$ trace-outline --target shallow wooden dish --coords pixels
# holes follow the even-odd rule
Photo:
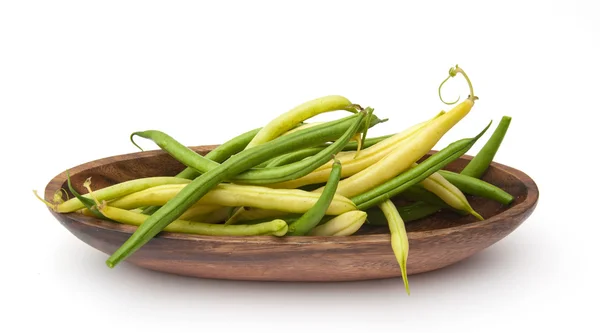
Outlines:
[[[386,227],[366,227],[358,234],[347,237],[216,237],[169,233],[163,232],[125,261],[152,270],[196,277],[241,280],[292,281],[347,281],[400,277],[400,271],[390,245],[390,238]],[[528,217],[536,207],[539,193],[535,182],[525,173],[502,164],[493,163],[483,178],[515,196],[515,202],[507,207],[490,200],[469,197],[473,207],[486,219],[481,222],[470,216],[462,216],[452,213],[440,212],[422,220],[407,223],[410,249],[407,267],[409,275],[435,270],[455,263],[483,250],[511,233]],[[174,175],[184,167],[161,150],[156,150],[110,157],[86,163],[70,169],[73,184],[80,193],[87,193],[80,185],[87,177],[91,177],[95,189],[135,178],[162,175]],[[135,227],[109,222],[78,214],[60,214],[50,211],[56,219],[73,234],[84,242],[108,255],[115,251],[133,232]],[[66,173],[61,173],[49,182],[45,190],[45,197],[48,201],[60,187],[66,188]],[[466,156],[446,166],[447,170],[460,171],[472,157]],[[190,147],[204,155],[216,146]]]

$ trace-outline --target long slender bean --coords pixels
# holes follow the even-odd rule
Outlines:
[[[487,130],[491,124],[491,121],[475,138],[462,139],[454,142],[428,158],[417,166],[400,174],[388,181],[365,192],[350,198],[357,206],[361,211],[369,208],[393,197],[405,190],[407,188],[416,184],[442,168],[452,161],[458,158],[468,151]]]
[[[390,231],[391,245],[401,271],[402,278],[404,282],[406,292],[410,295],[410,290],[407,275],[407,262],[409,250],[409,241],[404,222],[401,217],[395,205],[390,200],[386,200],[378,204],[378,205],[386,218]]]
[[[223,183],[216,186],[199,199],[192,207],[201,206],[207,207],[202,212],[215,210],[205,206],[226,207],[235,207],[242,206],[276,210],[293,213],[304,213],[318,201],[320,194],[296,189],[274,189],[262,186],[240,185]],[[112,207],[130,210],[136,208],[151,205],[162,206],[175,197],[184,189],[185,185],[168,185],[155,187],[128,195],[107,203]],[[326,215],[338,215],[357,208],[350,199],[336,194],[326,209]]]
[[[466,212],[474,216],[479,220],[483,220],[483,217],[473,209],[468,200],[461,190],[455,186],[440,174],[437,172],[432,174],[421,182],[425,189],[435,194],[450,206],[457,210]]]
[[[166,226],[176,219],[216,185],[241,173],[271,158],[288,152],[321,144],[337,138],[347,129],[342,121],[333,126],[327,123],[275,139],[252,148],[247,149],[229,158],[218,167],[210,170],[196,178],[187,186],[179,192],[177,196],[168,202],[148,218],[106,261],[107,266],[113,267],[130,256],[154,237]],[[352,121],[361,114],[356,114],[346,118],[345,121]]]
[[[182,144],[164,132],[156,130],[149,130],[145,131],[140,131],[132,133],[130,137],[133,144],[139,147],[133,139],[134,136],[138,136],[147,139],[151,140],[163,150],[174,158],[188,167],[192,168],[201,173],[206,172],[219,166],[220,164],[197,153],[188,147]]]
[[[323,217],[331,202],[335,195],[337,187],[341,174],[341,164],[338,160],[334,160],[332,171],[324,190],[321,194],[317,202],[305,213],[297,220],[289,225],[288,231],[288,235],[299,236],[307,234],[310,230],[316,226]]]
[[[494,185],[480,179],[462,174],[457,173],[445,170],[440,170],[439,173],[463,192],[472,195],[490,199],[501,203],[505,205],[508,205],[514,201],[514,197],[509,193]]]
[[[357,108],[346,98],[342,96],[333,95],[319,98],[303,103],[284,113],[272,120],[260,130],[247,146],[246,149],[251,148],[264,143],[270,141],[293,128],[301,122],[319,114],[339,110],[344,110],[356,113]]]
[[[176,219],[162,229],[163,231],[181,233],[215,236],[248,236],[263,235],[284,236],[288,230],[288,226],[286,222],[279,219],[252,225],[231,225],[213,224]],[[112,220],[121,223],[140,227],[151,217],[147,215],[105,205],[100,205],[100,211],[106,216]]]
[[[496,154],[501,144],[510,125],[512,118],[508,116],[503,116],[497,127],[486,143],[479,152],[463,169],[460,173],[464,175],[476,178],[481,178],[485,173]]]
[[[243,150],[252,139],[259,132],[261,128],[256,128],[235,137],[216,147],[205,155],[206,158],[215,162],[221,163],[231,156]],[[175,176],[179,178],[192,179],[201,174],[193,168],[188,167]]]

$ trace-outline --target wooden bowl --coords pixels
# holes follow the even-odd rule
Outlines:
[[[390,245],[390,237],[386,227],[365,227],[357,234],[346,237],[277,237],[267,236],[245,237],[216,237],[162,232],[125,261],[152,270],[195,277],[240,280],[289,281],[348,281],[400,277],[400,270]],[[483,179],[500,187],[514,196],[516,200],[508,207],[486,199],[469,197],[471,204],[486,220],[479,221],[470,216],[463,216],[450,212],[439,212],[424,219],[407,223],[410,248],[407,266],[408,274],[417,274],[442,268],[465,259],[497,242],[511,233],[528,217],[536,207],[539,193],[535,182],[522,171],[493,162]],[[80,185],[87,177],[91,177],[95,189],[140,177],[174,175],[183,169],[182,165],[160,149],[110,157],[86,163],[70,169],[73,185],[81,193],[87,193]],[[56,219],[74,235],[87,244],[109,255],[115,251],[134,231],[136,227],[102,220],[74,213],[61,214],[50,211]],[[54,193],[62,187],[66,189],[66,173],[61,173],[49,182],[45,190],[45,200],[51,200]],[[460,171],[472,157],[466,155],[444,168],[453,171]],[[217,146],[190,147],[203,155]]]

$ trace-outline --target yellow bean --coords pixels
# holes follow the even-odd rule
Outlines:
[[[355,233],[365,223],[367,216],[367,212],[356,210],[341,214],[326,222],[312,229],[308,235],[313,236],[349,236]]]
[[[304,213],[317,202],[321,194],[295,189],[275,189],[259,186],[226,184],[222,183],[218,185],[201,198],[195,205],[217,205],[231,207],[253,207],[270,210],[277,210],[292,213]],[[146,190],[137,192],[108,203],[110,206],[125,209],[131,209],[144,206],[161,206],[174,197],[184,186],[169,185],[164,187],[159,186]],[[356,209],[354,203],[347,198],[336,194],[327,210],[327,215],[336,215]]]
[[[179,218],[183,220],[196,220],[197,218],[205,216],[221,208],[221,206],[217,205],[210,205],[196,204],[184,212]]]
[[[386,156],[405,140],[413,135],[426,125],[435,119],[443,115],[446,112],[442,111],[431,119],[412,126],[403,131],[383,140],[376,144],[363,150],[356,157],[356,152],[350,151],[339,152],[336,157],[342,164],[342,173],[341,177],[344,178],[351,176],[372,165]],[[331,163],[326,163],[309,174],[300,178],[280,183],[271,184],[267,185],[272,188],[284,188],[289,189],[296,188],[311,184],[316,184],[326,182],[331,171]]]
[[[411,136],[405,139],[397,148],[392,150],[388,155],[375,163],[355,174],[339,182],[336,193],[346,197],[352,197],[365,192],[380,185],[393,178],[410,167],[431,150],[444,134],[469,113],[475,103],[472,99],[467,99],[455,107],[450,111],[426,124]],[[322,191],[323,187],[313,191],[318,193]]]
[[[480,220],[484,218],[472,208],[464,194],[460,190],[441,175],[436,172],[421,182],[425,189],[437,195],[441,199],[453,208],[467,212],[473,215]]]

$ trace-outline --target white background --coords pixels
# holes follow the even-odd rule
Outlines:
[[[150,1],[2,1],[0,7],[0,99],[3,185],[1,189],[2,225],[1,324],[3,333],[53,328],[65,332],[101,332],[218,331],[232,329],[247,332],[318,330],[371,331],[382,329],[407,332],[506,332],[555,328],[586,332],[597,329],[598,261],[597,164],[589,157],[597,153],[600,79],[600,12],[596,1],[566,1],[440,2],[322,1],[253,2]],[[354,283],[308,284],[233,282],[185,278],[147,271],[124,264],[111,271],[104,264],[106,256],[73,237],[33,196],[32,189],[42,191],[49,180],[64,169],[98,158],[138,151],[127,140],[131,131],[161,129],[187,145],[216,144],[267,121],[302,102],[325,95],[340,94],[363,106],[373,106],[379,116],[391,119],[369,133],[377,136],[397,131],[447,108],[437,98],[437,86],[455,63],[466,69],[480,98],[471,114],[444,137],[435,148],[477,132],[488,122],[509,114],[514,119],[496,160],[527,172],[537,182],[542,196],[534,214],[513,234],[471,259],[440,271],[410,277],[412,296],[406,296],[400,279]],[[457,78],[444,91],[446,98],[467,94],[465,83]],[[143,141],[145,149],[156,149],[150,141]]]

